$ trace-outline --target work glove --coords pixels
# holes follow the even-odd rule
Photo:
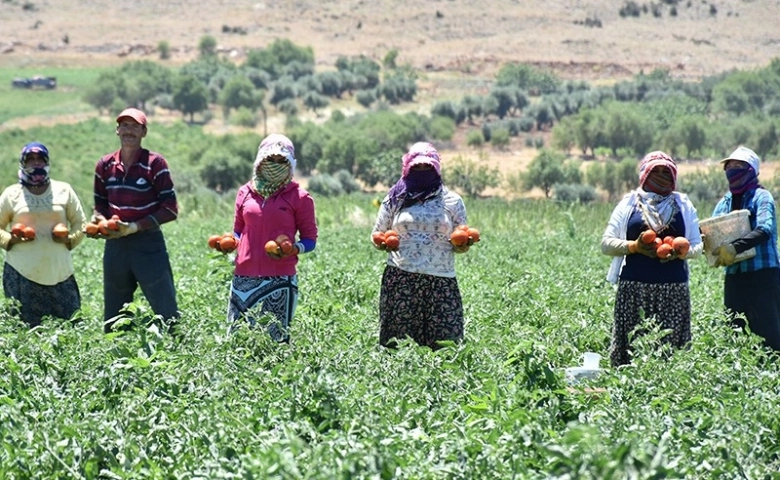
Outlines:
[[[636,253],[644,255],[650,258],[658,259],[658,257],[656,252],[656,248],[654,244],[646,244],[642,242],[641,237],[636,239]]]
[[[286,254],[282,253],[278,253],[266,252],[268,256],[274,259],[278,260],[289,257],[289,256],[298,255],[299,251],[297,247],[293,245],[293,248],[291,252]]]
[[[729,266],[735,263],[737,253],[735,248],[732,244],[728,243],[720,246],[713,251],[713,255],[717,256],[716,262],[716,266]]]
[[[114,239],[119,238],[136,233],[138,231],[138,227],[136,222],[127,222],[117,221],[118,230],[108,230],[108,234],[104,236],[110,239]]]
[[[457,253],[464,253],[468,251],[470,247],[473,243],[473,241],[469,240],[469,242],[463,245],[459,246],[457,246],[453,245],[453,250]]]

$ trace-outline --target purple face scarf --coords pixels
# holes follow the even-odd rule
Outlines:
[[[399,210],[412,203],[436,194],[442,186],[441,174],[440,157],[434,146],[427,142],[416,142],[402,158],[402,176],[390,190],[388,194],[389,207],[393,210]],[[413,170],[414,165],[425,164],[432,165],[430,170]]]
[[[729,189],[732,194],[742,194],[749,190],[760,187],[757,176],[751,166],[747,168],[737,169],[738,168],[727,169],[725,173],[729,183]]]

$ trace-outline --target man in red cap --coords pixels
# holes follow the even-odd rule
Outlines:
[[[95,236],[106,239],[103,261],[104,299],[104,332],[109,333],[125,305],[132,302],[138,285],[155,313],[172,326],[179,317],[174,281],[164,237],[160,225],[178,218],[178,205],[167,161],[161,154],[142,148],[141,143],[147,132],[147,119],[143,111],[128,107],[117,116],[116,135],[120,138],[121,148],[101,158],[96,165],[94,184],[94,222],[118,217],[118,230]]]

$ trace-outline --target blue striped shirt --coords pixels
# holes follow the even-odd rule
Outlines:
[[[749,210],[750,214],[750,219],[751,230],[760,229],[770,237],[768,241],[755,246],[757,256],[736,263],[726,268],[726,274],[750,272],[768,268],[780,268],[780,263],[778,259],[777,236],[777,228],[775,204],[772,194],[763,188],[758,188],[744,193],[742,205],[732,209],[732,195],[729,191],[718,203],[714,209],[713,216],[719,216],[741,208]]]

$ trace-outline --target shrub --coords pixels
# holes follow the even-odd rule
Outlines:
[[[501,128],[494,131],[490,142],[494,146],[498,148],[504,148],[509,145],[510,136],[509,129]]]
[[[353,176],[351,173],[345,170],[340,170],[335,173],[334,177],[338,180],[342,188],[343,192],[347,194],[360,191],[361,187],[359,183]]]
[[[336,196],[344,193],[341,183],[337,178],[328,174],[313,175],[309,180],[307,188],[308,191],[314,194],[325,196]]]
[[[361,90],[356,93],[355,97],[358,103],[365,108],[369,108],[376,100],[376,94],[374,90]]]
[[[576,184],[570,184],[562,183],[553,185],[553,198],[558,201],[570,203],[589,203],[595,201],[597,198],[597,193],[594,187],[588,185]]]
[[[159,56],[160,60],[165,60],[169,59],[171,54],[171,50],[170,45],[168,41],[163,40],[158,42],[157,49]]]
[[[451,140],[456,130],[456,125],[454,120],[448,117],[440,116],[434,116],[431,120],[429,130],[432,138],[439,140]]]
[[[281,112],[288,116],[294,116],[298,114],[299,110],[297,103],[294,99],[285,99],[277,104],[277,109]]]
[[[484,143],[484,137],[482,131],[478,130],[471,130],[467,135],[466,142],[467,140],[467,145],[474,147],[481,147]]]
[[[255,113],[246,107],[239,107],[231,117],[231,122],[232,124],[244,127],[251,128],[255,127],[257,124],[257,117]]]
[[[484,163],[488,156],[482,151],[479,156],[479,161],[475,161],[458,156],[450,163],[448,163],[448,168],[444,171],[445,183],[449,186],[459,189],[466,195],[470,197],[476,197],[488,188],[500,186],[501,180],[501,175],[498,169],[489,167]]]

